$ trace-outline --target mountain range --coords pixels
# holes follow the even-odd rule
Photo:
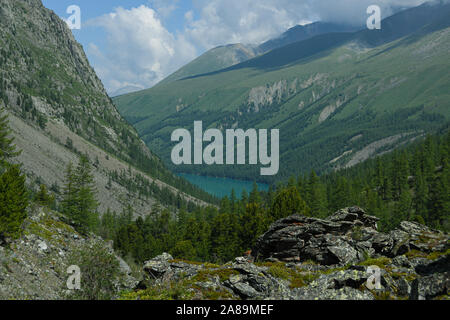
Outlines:
[[[298,25],[288,30],[276,38],[266,41],[259,45],[248,45],[240,43],[216,47],[208,51],[183,67],[160,82],[161,85],[170,82],[199,74],[217,71],[240,63],[264,54],[275,49],[322,34],[329,33],[356,31],[358,28],[348,25],[332,23],[318,22],[305,25]],[[113,96],[118,96],[118,93]]]
[[[352,166],[376,155],[382,154],[416,139],[446,123],[450,116],[448,89],[449,80],[449,67],[450,5],[440,1],[401,11],[382,21],[382,29],[344,32],[345,28],[332,33],[326,31],[336,27],[327,24],[306,28],[298,27],[301,31],[299,38],[284,36],[262,45],[270,51],[219,70],[220,64],[216,56],[210,52],[196,60],[153,88],[117,97],[114,100],[120,112],[136,129],[146,143],[170,168],[179,172],[274,182],[314,169],[320,173]],[[231,167],[207,166],[173,166],[170,161],[171,133],[176,128],[192,129],[194,120],[202,120],[204,127],[224,129],[231,128],[249,128],[280,129],[280,171],[279,176],[260,178],[257,168],[250,166]],[[285,35],[297,33],[295,29],[288,31]]]

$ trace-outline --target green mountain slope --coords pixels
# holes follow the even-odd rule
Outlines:
[[[80,153],[87,154],[96,168],[96,186],[100,193],[99,198],[102,210],[109,208],[119,211],[131,203],[144,213],[156,200],[168,205],[175,204],[179,189],[208,198],[205,194],[169,172],[160,159],[151,153],[134,128],[124,120],[106,93],[102,84],[89,64],[82,47],[75,40],[67,25],[55,14],[43,6],[41,0],[27,0],[21,1],[5,0],[0,3],[0,108],[6,108],[18,147],[24,151],[17,160],[22,163],[30,184],[36,183],[37,188],[42,182],[48,186],[62,187],[64,180],[64,170],[69,162],[77,163]],[[136,176],[141,176],[141,185],[137,187]],[[193,197],[184,193],[183,198],[195,201]]]
[[[259,45],[253,45],[235,44],[220,46],[210,50],[163,80],[158,84],[164,84],[189,77],[201,74],[208,73],[231,67],[278,48],[297,42],[309,39],[320,34],[356,31],[357,27],[332,23],[315,22],[304,26],[299,25],[290,29],[278,37],[265,42]],[[138,90],[128,90],[129,92]],[[118,96],[118,93],[113,96]]]
[[[115,99],[120,112],[134,125],[145,142],[170,165],[170,134],[176,128],[192,129],[194,120],[202,120],[205,126],[221,128],[280,128],[280,173],[275,178],[259,178],[259,166],[244,166],[232,168],[228,166],[182,166],[173,168],[180,171],[213,175],[254,179],[268,182],[314,169],[321,171],[351,166],[377,154],[388,151],[421,135],[426,131],[439,127],[450,118],[449,94],[450,70],[448,56],[450,40],[450,5],[426,5],[401,12],[383,21],[383,31],[363,31],[352,34],[323,35],[284,47],[227,69],[159,86]]]
[[[217,47],[208,51],[199,57],[177,71],[159,83],[163,84],[171,82],[191,76],[215,71],[223,69],[250,59],[254,57],[258,54],[257,48],[240,44],[233,44],[229,45]]]

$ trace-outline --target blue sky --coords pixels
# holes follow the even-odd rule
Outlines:
[[[74,36],[83,46],[91,63],[110,94],[126,91],[149,88],[206,51],[220,45],[234,43],[257,44],[277,36],[291,27],[319,20],[361,25],[367,19],[366,10],[369,5],[376,4],[381,5],[384,18],[389,15],[393,6],[413,6],[418,5],[426,0],[240,0],[79,0],[42,0],[44,5],[66,20],[70,15],[66,11],[69,6],[76,5],[81,8],[81,30],[73,30]]]

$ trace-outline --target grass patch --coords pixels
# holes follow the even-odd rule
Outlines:
[[[450,254],[450,249],[448,249],[444,252],[435,252],[427,253],[414,249],[415,250],[411,250],[405,254],[406,257],[410,259],[417,258],[425,258],[431,260],[436,260],[439,258]]]
[[[450,249],[448,249],[444,252],[433,252],[429,254],[426,258],[430,260],[436,260],[441,257],[443,256],[450,255]]]
[[[292,271],[292,270],[288,268],[282,263],[276,263],[272,265],[270,265],[268,270],[267,272],[273,276],[273,277],[282,279],[287,280],[290,278]]]
[[[391,277],[395,280],[397,280],[402,278],[409,282],[411,282],[417,278],[417,275],[415,275],[411,273],[393,272],[390,272],[392,273],[389,273]]]
[[[170,282],[168,283],[154,285],[144,290],[135,291],[127,292],[122,292],[120,295],[119,300],[189,300],[193,298],[194,294],[193,290],[189,290],[190,288],[187,282]]]
[[[292,269],[294,268],[288,268],[284,263],[280,262],[266,262],[264,263],[259,263],[259,267],[260,266],[268,267],[267,273],[268,273],[274,277],[277,278],[289,281],[290,283],[289,285],[291,289],[303,287],[309,285],[313,281],[317,279],[320,275],[320,273],[301,272],[298,268]]]
[[[393,261],[389,258],[385,257],[381,257],[379,258],[370,258],[365,261],[359,263],[358,265],[363,266],[370,266],[374,265],[379,267],[383,269],[386,269],[388,264],[391,264],[392,262]]]

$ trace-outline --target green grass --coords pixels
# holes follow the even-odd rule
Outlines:
[[[286,280],[289,282],[290,289],[303,287],[308,285],[315,280],[320,277],[321,273],[319,272],[313,273],[307,272],[303,272],[297,268],[288,268],[285,263],[280,262],[272,263],[269,262],[265,263],[257,263],[258,266],[268,267],[267,273],[271,275],[276,278]]]
[[[382,257],[378,258],[370,258],[365,261],[359,263],[358,265],[365,266],[370,266],[374,265],[379,267],[383,269],[386,269],[388,265],[392,263],[392,260],[389,258],[385,257]]]

